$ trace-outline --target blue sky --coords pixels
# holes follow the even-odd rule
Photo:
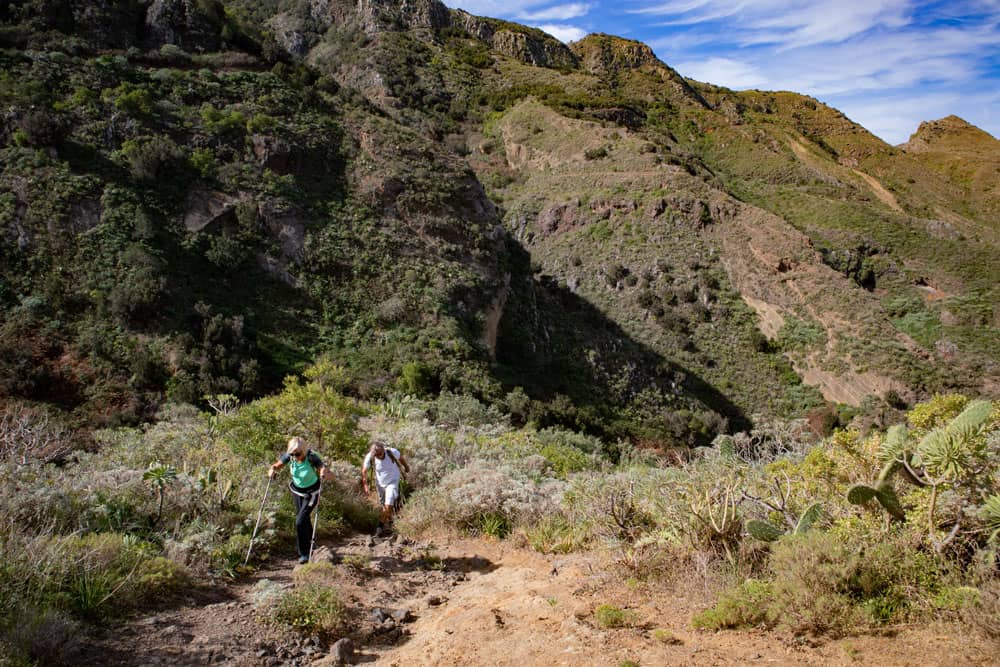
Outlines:
[[[549,2],[536,0],[446,0],[446,4],[478,15],[499,17],[540,28],[567,43],[592,32],[604,32],[643,41],[652,47],[660,59],[690,78],[738,89],[789,90],[810,95],[838,109],[892,145],[905,141],[921,122],[955,114],[1000,138],[1000,0],[919,1],[915,0],[643,0]]]

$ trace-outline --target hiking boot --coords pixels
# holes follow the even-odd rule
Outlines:
[[[383,534],[385,529],[384,528],[381,524],[375,529],[374,534],[375,537],[379,537]]]
[[[306,556],[301,556],[297,559],[299,564],[304,564],[309,562],[309,558]]]

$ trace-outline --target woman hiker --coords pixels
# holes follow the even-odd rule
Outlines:
[[[306,448],[302,439],[294,436],[288,442],[287,451],[268,469],[268,477],[272,478],[280,468],[289,465],[292,480],[289,486],[292,493],[296,511],[296,523],[297,547],[300,563],[308,562],[311,552],[312,526],[310,516],[318,502],[321,484],[321,480],[330,480],[333,476],[316,453]]]
[[[380,524],[376,532],[376,537],[389,530],[389,523],[392,519],[394,505],[399,497],[399,487],[401,476],[400,466],[409,474],[409,465],[398,449],[387,447],[381,442],[376,441],[364,459],[361,472],[362,478],[362,483],[365,494],[369,494],[368,471],[370,466],[374,466],[376,487],[381,511],[380,518]]]

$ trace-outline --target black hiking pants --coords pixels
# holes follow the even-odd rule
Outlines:
[[[305,489],[300,489],[294,485],[290,485],[296,510],[296,519],[295,523],[298,553],[300,557],[308,557],[310,553],[312,530],[311,513],[318,503],[320,483],[317,483]]]

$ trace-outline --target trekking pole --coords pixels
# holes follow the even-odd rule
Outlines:
[[[315,544],[315,540],[318,523],[318,505],[322,489],[322,485],[319,486],[321,487],[317,490],[313,510],[314,511],[312,536],[308,558],[308,562],[312,562],[312,556]]]
[[[272,476],[269,476],[263,499],[260,507],[255,525],[248,549],[244,564],[246,566],[249,560],[254,540],[260,525],[263,510],[266,503],[270,485],[272,480]]]

